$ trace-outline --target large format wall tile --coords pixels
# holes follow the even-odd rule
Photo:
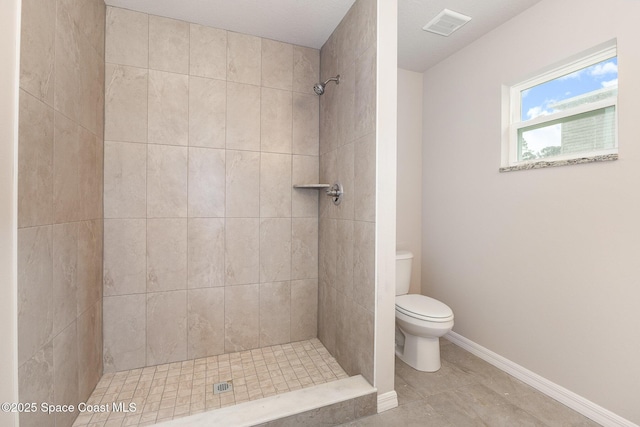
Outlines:
[[[148,116],[147,109],[148,87],[148,70],[119,65],[107,64],[105,66],[105,129],[104,136],[105,140],[135,142],[147,142],[147,128]]]
[[[375,221],[376,161],[376,148],[375,133],[371,133],[355,141],[354,187],[355,219],[362,221]]]
[[[226,217],[258,217],[260,213],[260,203],[259,199],[260,189],[259,183],[260,173],[260,153],[254,152],[226,150]]]
[[[19,392],[19,402],[53,402],[54,396],[54,371],[53,348],[53,342],[51,341],[44,346],[31,358],[21,365],[18,370]],[[54,427],[55,423],[55,418],[44,412],[38,411],[26,413],[20,414],[20,426],[35,427]]]
[[[188,74],[189,70],[189,23],[173,19],[151,15],[149,18],[149,68],[153,70],[165,71],[184,74]]]
[[[261,40],[259,37],[233,32],[228,32],[227,55],[227,77],[228,81],[256,85],[260,85],[261,81]]]
[[[354,299],[360,303],[366,310],[373,311],[375,303],[374,299],[375,293],[375,223],[363,222],[356,221],[354,225]]]
[[[193,76],[198,76],[211,78],[215,79],[226,80],[227,60],[226,61],[227,49],[227,31],[195,24],[190,24],[190,63],[189,74]]]
[[[138,67],[143,68],[147,68],[149,59],[149,17],[147,14],[119,8],[108,7],[106,14],[105,59],[106,63],[118,64]]]
[[[52,273],[53,266],[52,229],[51,225],[42,227],[26,228],[18,230],[18,334],[18,364],[20,365],[30,358],[53,337],[53,319],[54,315]]]
[[[261,92],[261,152],[291,153],[292,149],[292,92],[288,91],[262,87]]]
[[[104,148],[105,163],[104,174],[104,218],[146,218],[147,151],[147,147],[143,144],[115,142],[106,141]]]
[[[260,222],[260,283],[291,280],[291,218],[263,218]]]
[[[75,321],[53,339],[54,381],[54,404],[59,405],[69,404],[69,402],[79,402],[78,377],[79,366],[78,355],[77,327]],[[54,414],[56,422],[56,426],[71,426],[78,413],[77,409],[72,412],[67,412],[61,411]]]
[[[233,83],[229,82],[227,85],[227,122],[226,149],[260,151],[260,111],[261,93],[259,87],[246,84]]]
[[[104,296],[135,294],[146,292],[146,264],[147,242],[147,219],[105,219],[104,224]]]
[[[289,281],[284,282],[266,283],[260,283],[260,347],[286,343],[291,342],[291,285]]]
[[[188,224],[188,289],[198,288],[221,287],[225,285],[225,220],[222,218],[190,218]]]
[[[281,89],[291,91],[293,82],[293,45],[272,40],[267,39],[263,39],[261,48],[262,50],[262,72],[261,78],[263,87]]]
[[[149,143],[176,145],[188,145],[189,80],[188,76],[179,74],[150,70],[149,74],[148,125],[148,137]]]
[[[226,134],[226,82],[222,81],[197,77],[189,77],[189,146],[195,146],[213,148],[225,148]]]
[[[22,0],[20,48],[20,87],[48,105],[53,106],[54,90],[54,66],[55,18],[56,0]]]
[[[102,299],[103,291],[103,219],[97,219],[95,220],[78,222],[78,242],[77,275],[77,315],[79,316]]]
[[[319,122],[318,120],[320,103],[317,96],[312,95],[293,93],[293,125],[292,129],[293,153],[295,154],[312,155],[317,156],[319,152]]]
[[[318,276],[318,218],[292,218],[292,252],[291,263],[292,267],[291,276],[292,279],[312,279]]]
[[[80,401],[85,401],[88,399],[102,375],[102,303],[98,302],[77,318],[78,352],[78,360],[82,361],[78,367],[78,397]]]
[[[147,224],[147,292],[152,292],[187,289],[187,218],[177,219],[148,219]]]
[[[302,156],[294,155],[292,158],[292,185],[320,183],[319,178],[319,158],[315,156]],[[318,217],[318,197],[327,197],[320,191],[309,190],[292,188],[292,217]]]
[[[260,217],[291,217],[291,199],[292,177],[291,179],[292,166],[291,162],[292,158],[291,155],[266,153],[261,153],[260,168]]]
[[[225,213],[225,189],[226,183],[225,160],[225,150],[189,147],[189,163],[188,168],[189,172],[188,187],[188,211],[189,217],[224,217]]]
[[[53,332],[55,336],[77,318],[77,290],[78,286],[77,279],[78,253],[78,222],[53,225],[53,269],[54,327]]]
[[[148,366],[186,360],[187,356],[187,291],[173,291],[171,292],[156,292],[147,294],[147,355],[146,362]]]
[[[53,164],[54,142],[54,113],[52,108],[46,105],[21,89],[19,103],[20,113],[19,117],[18,190],[18,227],[24,227],[49,224],[53,222]]]
[[[313,94],[313,85],[318,82],[320,78],[320,58],[319,51],[315,49],[299,46],[293,46],[293,91],[311,95]]]
[[[146,360],[146,331],[147,327],[146,308],[146,294],[138,295],[106,296],[103,301],[104,345],[103,359],[105,372],[113,372],[132,369],[145,366]]]
[[[224,353],[225,321],[225,288],[212,288],[210,289],[193,289],[188,291],[187,313],[188,315],[188,338],[187,357],[191,359],[209,356]]]
[[[148,151],[147,164],[147,216],[151,218],[174,217],[187,217],[187,198],[188,190],[187,186],[188,174],[187,170],[188,166],[187,160],[188,154],[187,147],[181,147],[151,144],[147,146]]]
[[[260,289],[258,284],[252,285],[234,286],[225,288],[225,352],[233,352],[251,349],[259,347],[259,299]]]
[[[227,218],[225,230],[226,234],[225,241],[225,285],[234,285],[258,283],[260,276],[260,223],[258,218]]]
[[[309,279],[305,280],[295,280],[291,282],[291,341],[294,342],[313,338],[317,336],[318,290],[318,284],[317,279]]]

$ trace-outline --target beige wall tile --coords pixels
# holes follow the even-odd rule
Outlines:
[[[338,249],[337,244],[338,239],[337,228],[337,220],[321,218],[319,221],[319,255],[318,253],[319,263],[318,272],[320,284],[334,287],[337,271],[337,253]]]
[[[291,218],[264,218],[260,220],[260,283],[291,280]]]
[[[355,71],[356,80],[355,91],[355,137],[360,137],[375,131],[376,109],[376,51],[375,46],[368,48],[357,60]]]
[[[77,26],[81,33],[87,40],[100,57],[104,57],[105,35],[106,9],[104,2],[101,0],[61,0],[58,7],[63,8],[65,12],[69,15],[73,24]]]
[[[359,56],[371,47],[376,47],[376,31],[377,19],[376,0],[359,0],[356,5],[356,15],[354,24],[356,29],[355,36],[355,55]]]
[[[337,217],[343,219],[354,219],[354,154],[354,143],[349,143],[349,144],[339,147],[337,151],[337,180],[342,184],[344,193],[340,205],[337,206]]]
[[[259,219],[255,218],[227,218],[225,230],[225,264],[226,278],[225,283],[227,286],[245,284],[258,283],[260,270],[259,264],[260,252],[260,247],[259,243],[260,235],[260,226]]]
[[[111,7],[107,7],[106,18],[105,53],[105,61],[114,64],[126,65],[143,68],[148,68],[149,62],[149,15],[142,13],[124,9]]]
[[[147,293],[147,357],[146,362],[147,366],[185,360],[187,356],[187,290],[182,291]]]
[[[354,226],[354,299],[367,310],[373,311],[375,303],[374,299],[375,295],[375,223],[355,221]]]
[[[332,185],[338,181],[338,167],[337,150],[333,150],[320,156],[319,166],[320,182],[327,184]],[[334,204],[331,198],[325,196],[319,198],[319,216],[329,218],[338,218],[338,211],[339,207]]]
[[[291,282],[291,340],[292,342],[310,339],[317,336],[318,291],[318,284],[317,279],[309,279],[305,280],[295,280]]]
[[[356,14],[356,7],[351,7],[350,9],[342,20],[335,32],[336,36],[336,47],[337,65],[340,72],[348,66],[348,64],[353,63],[356,57],[355,52],[355,34],[356,32],[355,23],[357,19]]]
[[[149,15],[149,69],[185,74],[189,74],[189,23],[186,22],[153,15]]]
[[[227,121],[226,148],[230,149],[260,151],[260,120],[261,93],[259,87],[250,85],[233,83],[229,82],[227,85]]]
[[[77,329],[75,321],[53,339],[54,384],[54,404],[59,405],[79,402],[78,377],[78,358]],[[78,413],[77,408],[75,412],[56,412],[54,415],[56,421],[56,425],[71,425]]]
[[[95,220],[78,222],[78,247],[77,280],[78,285],[77,292],[77,315],[79,316],[92,306],[102,298],[103,284],[103,219],[97,219]]]
[[[291,176],[292,168],[292,156],[284,154],[263,153],[261,153],[260,168],[260,217],[291,217],[291,196],[292,180]]]
[[[336,348],[336,304],[337,296],[335,288],[329,286],[325,287],[319,284],[318,321],[318,337],[331,354],[335,354]]]
[[[292,185],[320,183],[319,178],[319,157],[315,156],[302,156],[294,155],[292,158]],[[326,197],[322,190],[318,191],[312,190],[296,189],[292,188],[292,217],[318,217],[318,197]]]
[[[351,375],[358,373],[362,374],[368,381],[373,381],[374,359],[374,316],[373,311],[368,310],[357,304],[352,304],[352,327],[351,336],[353,340],[352,345],[353,350],[352,359],[352,373],[347,372]]]
[[[346,296],[352,299],[354,292],[354,221],[346,220],[338,220],[336,229],[338,237],[336,243],[337,252],[336,261],[336,276],[333,285],[337,291]]]
[[[355,144],[354,184],[355,220],[375,222],[376,179],[376,146],[375,133],[371,133],[357,140]]]
[[[225,159],[225,151],[218,149],[199,148],[189,147],[188,211],[189,217],[224,217],[225,213],[225,191],[226,182]]]
[[[104,159],[104,149],[102,139],[87,132],[81,128],[80,140],[77,157],[78,166],[79,196],[80,203],[82,207],[80,219],[94,219],[103,217]]]
[[[173,145],[188,145],[188,137],[189,80],[188,76],[179,74],[150,70],[149,74],[148,125],[148,137],[149,143],[153,143]]]
[[[289,281],[284,282],[266,283],[260,283],[260,340],[259,345],[262,347],[291,342],[291,285]]]
[[[193,76],[198,76],[226,80],[227,60],[227,31],[191,23],[190,26],[190,65],[189,74]]]
[[[78,285],[77,281],[78,251],[78,223],[55,224],[52,231],[53,235],[53,291],[54,307],[53,330],[54,336],[58,334],[77,318],[77,291]]]
[[[355,301],[345,296],[337,290],[337,297],[335,303],[335,349],[334,353],[337,361],[345,371],[352,375],[355,375],[354,364],[354,346],[353,327],[354,317],[353,312],[356,308],[354,307]]]
[[[227,80],[233,82],[243,83],[255,85],[260,85],[261,81],[261,45],[262,39],[254,36],[232,32],[228,32],[227,47]]]
[[[187,217],[187,197],[188,191],[187,184],[188,180],[187,147],[181,147],[162,145],[153,145],[148,145],[147,170],[147,214],[148,218],[171,217]]]
[[[190,218],[188,224],[188,289],[198,288],[219,287],[224,286],[225,282],[225,220],[222,218]]]
[[[20,87],[38,99],[53,107],[54,97],[54,52],[56,13],[56,0],[23,0],[21,12],[20,59]]]
[[[54,396],[54,379],[53,342],[51,341],[37,351],[37,353],[18,368],[19,394],[18,398],[20,402],[53,402]],[[25,412],[20,414],[20,426],[37,427],[54,427],[56,419],[45,412],[36,411],[34,412]]]
[[[292,92],[281,90],[262,87],[261,92],[261,143],[260,147],[261,151],[265,152],[291,153],[292,149]]]
[[[147,224],[147,292],[154,292],[187,289],[187,219],[181,218],[170,218],[168,219],[148,219]]]
[[[312,279],[318,277],[318,218],[292,218],[292,260],[291,279]]]
[[[58,223],[78,220],[82,218],[82,201],[80,197],[80,184],[78,155],[82,138],[90,137],[87,132],[61,114],[56,112],[54,130],[54,148],[53,203],[54,221]]]
[[[259,184],[260,174],[260,153],[254,152],[226,150],[226,217],[258,217],[260,212],[260,205],[259,200],[260,188]]]
[[[204,357],[224,353],[225,335],[225,288],[200,289],[193,289],[188,291],[188,306],[187,310],[188,316],[188,342],[187,357],[190,359]]]
[[[78,400],[86,402],[93,391],[102,374],[102,302],[100,301],[78,317],[77,321],[78,349]]]
[[[314,95],[313,88],[314,84],[318,82],[320,78],[320,54],[319,50],[300,46],[293,46],[293,91],[311,95]]]
[[[148,89],[148,70],[130,67],[107,64],[105,66],[105,140],[135,142],[147,142],[147,111]]]
[[[53,222],[53,158],[54,136],[54,110],[24,91],[20,91],[20,98],[18,172],[18,227],[24,227],[48,224]]]
[[[18,364],[20,365],[29,359],[53,337],[53,319],[54,315],[52,274],[53,266],[52,231],[52,226],[26,228],[18,230],[18,337]]]
[[[213,148],[225,148],[226,134],[226,108],[227,102],[226,97],[227,85],[225,81],[201,78],[197,77],[189,77],[189,146],[195,146]]]
[[[104,165],[104,218],[146,218],[146,192],[147,147],[143,144],[106,141],[104,149],[105,160]]]
[[[261,48],[262,52],[262,82],[262,86],[271,88],[282,89],[288,91],[292,91],[293,77],[293,45],[268,39],[262,39],[262,44]]]
[[[145,366],[146,360],[146,294],[138,295],[107,296],[103,299],[104,345],[103,359],[105,372],[113,372],[137,368]]]
[[[341,70],[341,82],[337,97],[338,104],[337,107],[337,131],[338,145],[341,146],[353,142],[355,133],[355,81],[355,64],[351,63]]]
[[[329,152],[337,148],[338,128],[338,106],[337,102],[338,94],[336,90],[328,90],[320,97],[319,118],[320,116],[319,135],[319,153],[322,154]],[[296,119],[294,116],[294,122]]]
[[[293,93],[293,126],[292,130],[293,144],[293,154],[318,155],[319,151],[319,108],[320,104],[317,95],[312,95]]]
[[[234,286],[225,288],[225,353],[245,350],[259,347],[259,296],[260,292],[258,283],[252,285]]]
[[[105,297],[109,296],[142,293],[146,292],[146,263],[147,241],[147,219],[104,219],[104,292]]]

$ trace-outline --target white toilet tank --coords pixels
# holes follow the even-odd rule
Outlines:
[[[396,253],[396,296],[408,294],[410,285],[413,254],[409,251],[399,250]]]

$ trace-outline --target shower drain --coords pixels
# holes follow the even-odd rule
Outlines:
[[[231,382],[219,382],[221,383],[216,383],[213,385],[213,389],[214,395],[224,393],[232,390],[233,389],[232,384]]]

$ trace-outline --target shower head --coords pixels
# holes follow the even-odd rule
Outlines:
[[[338,84],[339,84],[340,79],[340,75],[339,74],[335,77],[333,77],[328,79],[323,83],[316,83],[313,88],[315,93],[318,95],[322,95],[324,93],[327,83],[331,81],[335,81],[337,85]]]

